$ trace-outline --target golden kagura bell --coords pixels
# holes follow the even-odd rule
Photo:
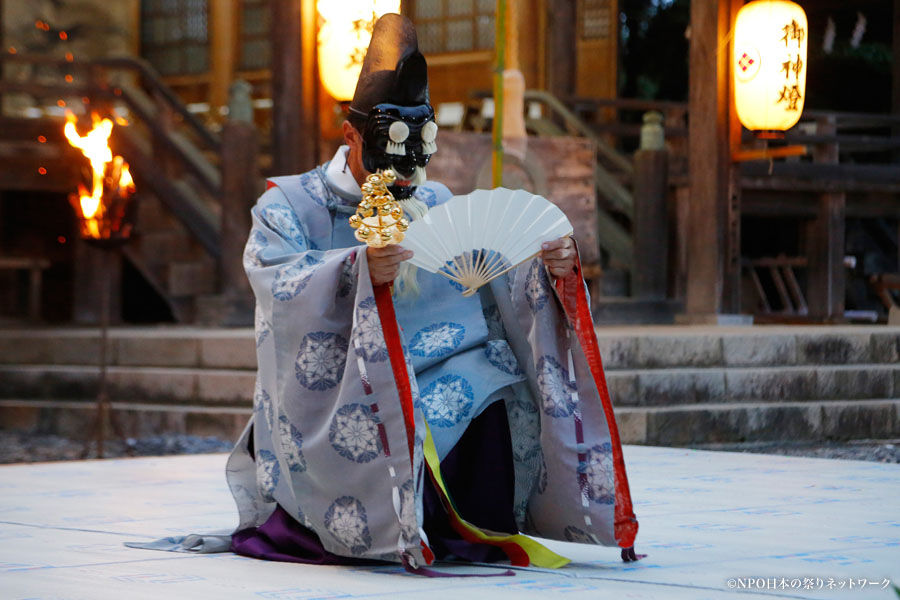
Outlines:
[[[394,171],[389,169],[369,175],[361,188],[363,196],[355,214],[349,218],[349,224],[355,230],[355,236],[358,241],[365,243],[369,246],[378,248],[401,242],[404,238],[404,232],[409,228],[409,222],[403,216],[403,210],[387,188],[397,179]]]

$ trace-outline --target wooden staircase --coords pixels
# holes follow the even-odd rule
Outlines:
[[[138,190],[136,234],[122,253],[168,305],[177,322],[247,324],[251,322],[249,289],[240,271],[240,251],[249,226],[249,209],[261,189],[256,157],[256,131],[251,123],[228,120],[219,136],[198,120],[143,60],[128,57],[79,62],[18,55],[0,56],[0,65],[16,64],[16,78],[0,79],[0,93],[30,96],[35,107],[55,106],[58,99],[69,105],[86,102],[85,109],[107,115],[112,111],[127,112],[130,126],[115,128],[110,142],[115,154],[121,154],[129,164]],[[81,176],[79,171],[86,162],[78,150],[70,147],[62,135],[64,121],[60,118],[0,118],[0,156],[10,167],[0,172],[0,190],[40,190],[66,193],[74,191]],[[46,83],[48,70],[74,74],[74,83]],[[230,224],[223,235],[223,219]],[[240,150],[224,151],[230,145]]]

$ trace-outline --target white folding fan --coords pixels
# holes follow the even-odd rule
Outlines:
[[[573,229],[565,214],[555,205],[544,198],[526,191],[499,188],[492,190],[477,190],[467,195],[453,197],[445,203],[433,208],[423,217],[411,223],[400,246],[414,251],[414,256],[408,262],[425,270],[442,275],[464,286],[463,295],[470,296],[481,286],[539,253],[543,243],[571,234]]]

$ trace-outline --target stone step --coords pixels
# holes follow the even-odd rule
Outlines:
[[[900,436],[900,399],[874,399],[870,400],[685,405],[674,407],[622,407],[615,410],[622,443],[673,446],[718,443],[782,441],[813,441],[867,439],[892,439]],[[112,400],[111,407],[125,437],[151,436],[166,433],[179,433],[235,439],[246,425],[252,408],[144,403]],[[0,400],[0,428],[26,432],[55,434],[78,438],[88,434],[96,414],[96,406],[92,401],[64,399],[57,400],[14,398]]]
[[[611,398],[616,406],[666,406],[681,404],[755,400],[766,401],[783,401],[817,399],[900,398],[900,364],[852,364],[848,365],[815,365],[780,367],[724,368],[715,367],[702,369],[682,368],[608,371],[607,380]]]
[[[110,407],[125,437],[145,437],[171,433],[204,436],[214,436],[221,439],[236,440],[247,423],[252,410],[248,408],[211,407],[137,403],[113,400]],[[0,399],[0,428],[30,433],[55,434],[77,439],[92,434],[92,427],[96,414],[96,404],[90,401],[71,400]],[[111,437],[111,431],[107,428],[107,438]]]
[[[809,441],[863,439],[890,439],[900,436],[900,399],[873,399],[848,401],[837,400],[803,402],[700,404],[665,407],[625,407],[616,409],[616,417],[623,443],[676,446],[706,443],[784,441]]]
[[[256,349],[252,329],[211,329],[184,327],[155,327],[151,328],[115,328],[110,330],[108,364],[119,366],[171,367],[256,370]],[[0,365],[99,365],[100,339],[98,329],[14,329],[0,330]]]
[[[597,327],[598,340],[605,368],[610,372],[641,369],[774,367],[789,366],[896,364],[900,361],[900,326],[768,326],[734,327],[660,326],[656,327]],[[211,329],[195,327],[133,327],[111,329],[110,364],[138,366],[196,367],[256,369],[253,329]],[[0,333],[0,364],[97,364],[99,360],[99,332],[95,329],[2,329]]]
[[[855,400],[878,398],[900,398],[900,365],[831,365],[810,367],[791,367],[684,369],[612,371],[607,374],[607,382],[614,405],[624,407],[665,407],[699,404],[754,402],[781,402],[836,399]],[[110,395],[137,401],[152,401],[172,403],[191,402],[210,405],[246,405],[251,401],[256,371],[244,369],[112,366],[107,369]],[[0,365],[0,398],[25,397],[32,398],[93,397],[98,390],[99,368],[91,365]]]
[[[107,381],[109,397],[124,398],[141,404],[146,401],[164,404],[197,404],[201,405],[251,407],[255,382],[255,371],[227,369],[186,369],[146,367],[124,367],[114,366],[107,369]],[[93,366],[75,365],[0,365],[0,398],[39,398],[50,399],[65,398],[88,399],[95,397],[99,387],[99,369]]]
[[[610,370],[620,369],[690,367],[741,367],[868,363],[897,363],[900,359],[900,327],[884,326],[756,326],[748,327],[672,326],[668,327],[597,327],[597,336],[605,367]]]

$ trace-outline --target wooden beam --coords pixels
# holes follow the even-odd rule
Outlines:
[[[257,132],[252,123],[228,119],[223,130],[223,151],[222,155],[223,183],[221,231],[221,257],[219,261],[220,291],[226,295],[250,297],[251,291],[242,264],[242,252],[251,225],[250,212],[260,191],[260,183],[258,163]]]
[[[829,322],[844,321],[845,271],[843,263],[845,244],[846,194],[840,193],[823,193],[819,198],[817,217],[808,223],[807,228],[808,285],[809,313],[812,318]],[[834,165],[838,163],[839,155],[837,143],[818,146],[814,152],[814,159],[817,164]],[[817,124],[817,134],[833,135],[836,131],[836,118],[832,116],[820,119]]]
[[[209,18],[211,37],[210,49],[211,79],[209,91],[209,102],[214,118],[221,120],[220,108],[228,105],[228,90],[234,77],[237,52],[239,42],[237,29],[239,5],[238,0],[218,0],[209,3]]]
[[[315,39],[310,40],[309,31],[316,26],[313,17],[315,8],[313,0],[270,0],[272,31],[272,68],[273,112],[272,133],[273,175],[285,175],[303,172],[315,166],[317,154],[318,122],[315,112],[317,83],[314,69],[315,59],[309,55],[314,48]]]
[[[733,51],[733,28],[738,11],[744,5],[744,0],[723,0],[725,16],[720,15],[720,34],[723,18],[725,22],[725,31],[728,44],[720,43],[718,62],[720,66],[724,63],[724,76],[726,80],[727,94],[725,107],[727,130],[727,138],[718,150],[726,156],[720,156],[725,197],[725,259],[723,268],[722,311],[728,313],[737,314],[741,312],[742,296],[741,290],[742,276],[741,248],[742,244],[741,232],[742,202],[738,168],[733,161],[733,156],[739,151],[742,134],[742,126],[738,119],[735,107],[735,92],[730,64]]]
[[[546,61],[552,68],[547,69],[546,81],[546,89],[555,96],[561,98],[567,98],[575,94],[576,48],[576,0],[555,0],[544,3],[548,29],[546,52],[547,56]]]
[[[807,228],[807,256],[809,261],[808,284],[809,314],[813,318],[830,322],[843,321],[845,283],[843,259],[844,255],[846,202],[844,193],[827,193],[820,197],[817,218],[809,222]]]
[[[667,269],[669,260],[667,189],[667,153],[665,149],[640,149],[635,155],[634,206],[634,269],[632,277],[632,295],[641,298],[650,298],[661,299],[667,297],[668,277]]]
[[[688,267],[686,297],[686,310],[689,315],[708,315],[722,313],[722,291],[724,283],[724,264],[726,260],[727,181],[729,125],[728,118],[728,76],[727,53],[723,46],[720,52],[720,41],[726,39],[729,25],[730,0],[720,0],[715,2],[690,2],[691,34],[689,58],[689,110],[692,117],[689,124],[689,157],[690,189],[687,234]]]

